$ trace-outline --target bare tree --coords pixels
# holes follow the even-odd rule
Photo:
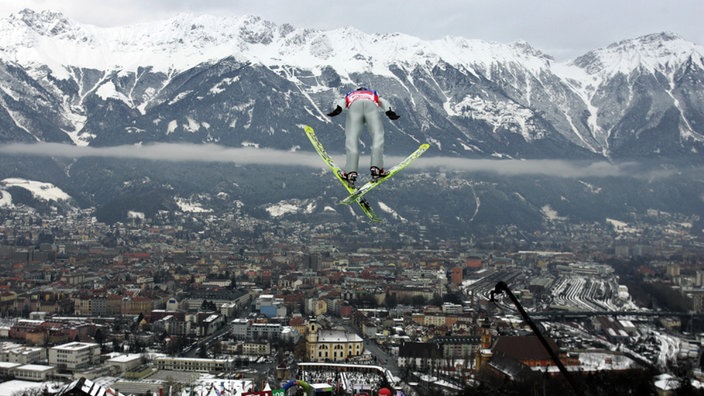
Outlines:
[[[41,386],[37,386],[39,387],[33,387],[17,391],[11,393],[11,396],[41,396],[45,393],[44,392]]]

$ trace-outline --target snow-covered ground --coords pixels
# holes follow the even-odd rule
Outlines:
[[[14,396],[22,394],[35,394],[31,391],[37,390],[40,395],[45,388],[51,392],[49,393],[55,393],[64,384],[53,381],[49,382],[38,382],[19,380],[11,380],[0,383],[0,396]]]

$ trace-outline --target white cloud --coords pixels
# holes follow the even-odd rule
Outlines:
[[[160,161],[187,162],[216,162],[246,164],[325,168],[324,164],[314,152],[299,152],[253,148],[234,148],[210,144],[179,144],[159,143],[136,146],[132,145],[105,147],[85,147],[53,143],[37,143],[35,144],[16,144],[0,145],[0,154],[42,156],[72,158],[98,157],[107,158],[130,158]],[[643,171],[638,163],[632,162],[616,164],[603,161],[596,162],[553,160],[514,160],[468,159],[449,157],[441,157],[426,154],[411,165],[411,169],[422,169],[448,171],[461,171],[481,173],[490,173],[509,176],[530,175],[541,175],[571,178],[588,177],[626,176],[646,178],[664,177],[672,173],[665,171]],[[400,162],[403,158],[395,156],[385,156],[386,164],[394,164]],[[332,156],[336,163],[342,164],[345,156],[338,154]]]
[[[162,143],[139,145],[129,145],[106,147],[84,147],[54,143],[38,143],[36,144],[12,144],[0,146],[0,153],[18,155],[46,156],[72,158],[100,157],[105,158],[130,158],[160,161],[189,162],[229,162],[245,164],[264,164],[279,165],[296,164],[306,166],[318,166],[322,164],[319,158],[293,152],[266,149],[244,148],[233,148],[211,144],[198,145],[194,144],[172,144]]]

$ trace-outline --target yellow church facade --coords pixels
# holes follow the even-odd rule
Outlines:
[[[353,357],[362,355],[364,351],[364,342],[362,338],[356,334],[341,330],[322,330],[315,321],[309,323],[308,328],[308,333],[306,337],[306,343],[308,360],[314,362],[344,362],[348,359]]]

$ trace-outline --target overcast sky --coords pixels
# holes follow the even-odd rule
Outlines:
[[[351,26],[368,33],[382,33],[399,32],[427,39],[437,39],[448,35],[504,43],[522,40],[559,60],[568,59],[621,40],[664,31],[676,33],[690,41],[704,46],[704,0],[585,0],[579,1],[557,0],[370,0],[345,1],[294,0],[0,0],[0,16],[4,17],[24,7],[39,10],[49,9],[63,12],[68,17],[78,22],[102,26],[122,25],[159,19],[167,19],[180,12],[219,15],[256,15],[277,24],[290,23],[296,27],[326,29]]]

